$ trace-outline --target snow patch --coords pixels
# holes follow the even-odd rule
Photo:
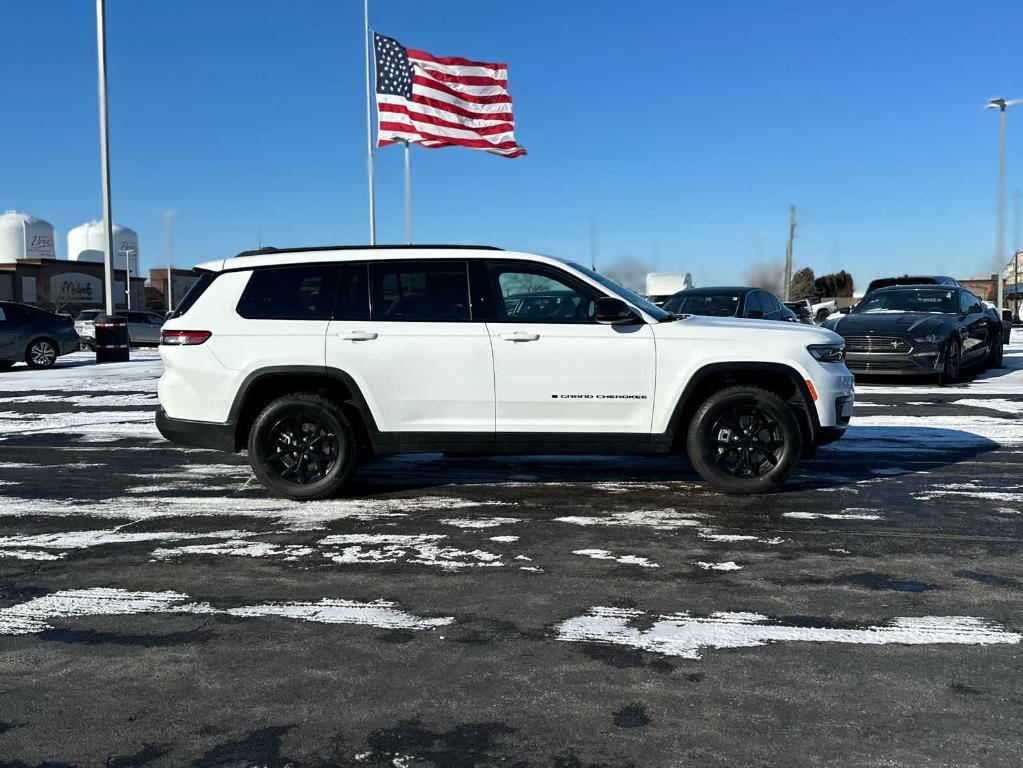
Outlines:
[[[726,572],[729,571],[734,571],[742,569],[742,566],[740,566],[733,561],[717,562],[712,562],[698,561],[696,565],[705,570],[710,570]]]
[[[593,607],[584,615],[564,621],[556,627],[557,639],[572,642],[595,642],[629,646],[637,649],[690,659],[699,659],[704,648],[748,648],[776,642],[823,642],[874,645],[891,644],[921,645],[930,644],[959,644],[970,645],[1019,644],[1023,636],[980,618],[948,616],[902,617],[893,619],[886,625],[869,626],[861,629],[795,626],[772,622],[767,616],[753,613],[717,612],[707,617],[695,617],[686,612],[658,616],[648,629],[639,629],[630,625],[646,615],[641,611],[614,607]]]
[[[634,565],[646,568],[659,568],[660,566],[646,558],[633,555],[614,555],[609,551],[601,549],[581,549],[573,551],[573,554],[580,555],[600,560],[609,560],[628,565]]]

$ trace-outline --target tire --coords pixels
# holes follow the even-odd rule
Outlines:
[[[939,376],[939,383],[943,385],[948,385],[956,383],[959,379],[961,375],[962,353],[961,341],[953,336],[949,341],[945,351],[944,361],[942,370]]]
[[[1003,338],[1000,334],[993,338],[989,353],[986,359],[986,367],[991,368],[1002,368],[1003,364],[1004,350]]]
[[[355,466],[356,446],[352,427],[340,408],[333,402],[317,394],[305,392],[283,396],[271,402],[257,416],[250,430],[247,443],[250,463],[257,478],[274,495],[295,500],[321,499],[337,494],[348,480]],[[304,441],[294,450],[288,450],[299,440]]]
[[[688,456],[697,472],[717,490],[731,494],[745,494],[771,491],[788,478],[802,455],[802,433],[795,413],[778,395],[755,386],[734,386],[713,394],[698,408],[690,424],[686,443]]]
[[[26,347],[25,360],[29,367],[35,369],[44,369],[53,367],[59,354],[59,351],[54,343],[47,339],[35,339]]]

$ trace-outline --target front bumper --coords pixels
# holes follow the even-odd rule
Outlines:
[[[229,452],[236,452],[234,424],[228,423],[204,422],[170,418],[161,407],[156,414],[156,425],[160,433],[169,441],[192,447],[204,448]]]
[[[900,376],[911,375],[932,374],[940,371],[944,362],[942,352],[932,344],[929,348],[915,348],[907,353],[887,353],[871,352],[846,354],[846,365],[853,374],[884,375]]]

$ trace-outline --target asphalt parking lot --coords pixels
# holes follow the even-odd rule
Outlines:
[[[0,374],[0,765],[518,766],[933,765],[1023,765],[1023,338],[1017,331],[1002,368],[949,387],[918,383],[863,383],[849,435],[801,467],[784,492],[762,497],[726,497],[709,491],[682,460],[555,457],[462,460],[431,456],[380,460],[362,469],[352,497],[304,504],[267,498],[242,457],[178,448],[161,440],[152,423],[160,358],[143,350],[130,363],[96,367],[81,353],[42,373],[19,367]]]

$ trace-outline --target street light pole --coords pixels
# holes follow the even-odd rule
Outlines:
[[[113,259],[114,255],[111,210],[110,176],[108,143],[109,139],[107,112],[106,43],[105,28],[105,0],[96,0],[98,61],[99,111],[103,205],[104,247],[104,297],[106,314],[113,314],[114,309],[113,290]]]
[[[172,210],[165,210],[164,215],[165,260],[166,262],[167,278],[166,289],[167,311],[170,312],[173,308],[172,283],[172,263],[173,241],[173,220],[176,212]]]
[[[1006,137],[1006,108],[1023,102],[1021,99],[1008,100],[1001,98],[989,100],[986,108],[999,110],[1000,116],[999,151],[998,211],[997,219],[996,256],[998,264],[997,291],[997,310],[1000,314],[1002,306],[1005,264],[1005,175]]]

